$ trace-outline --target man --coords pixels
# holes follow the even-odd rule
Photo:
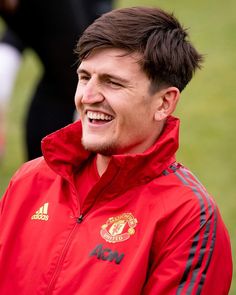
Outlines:
[[[187,33],[180,25],[174,16],[156,8],[136,8],[115,10],[102,16],[85,31],[77,46],[80,63],[78,70],[79,79],[74,101],[82,119],[46,137],[42,143],[43,157],[25,164],[14,176],[1,204],[0,243],[0,294],[113,294],[201,294],[227,295],[229,290],[232,274],[232,261],[229,237],[216,205],[203,186],[188,169],[175,161],[175,153],[178,147],[178,132],[179,120],[171,115],[175,109],[180,93],[191,79],[195,69],[200,67],[202,57],[187,39]]]

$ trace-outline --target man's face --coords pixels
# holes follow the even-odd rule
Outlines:
[[[87,58],[83,60],[78,69],[78,75],[79,79],[75,97],[76,108],[79,112],[82,123],[82,143],[86,149],[103,155],[109,156],[115,154],[143,152],[153,144],[158,134],[157,129],[157,123],[154,118],[158,98],[157,94],[150,94],[150,81],[140,67],[138,63],[139,54],[127,54],[123,49],[98,49],[92,52]]]

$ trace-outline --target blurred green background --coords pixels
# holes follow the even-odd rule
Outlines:
[[[205,61],[203,69],[197,72],[195,76],[184,92],[175,114],[181,118],[181,125],[180,148],[177,159],[194,172],[214,197],[217,202],[230,235],[235,266],[236,260],[235,256],[236,248],[236,202],[235,198],[236,162],[236,95],[234,87],[236,83],[236,1],[204,0],[192,1],[186,0],[154,1],[148,0],[144,1],[118,0],[115,6],[133,6],[138,5],[157,6],[174,13],[184,26],[188,28],[191,39],[199,51],[205,55]],[[10,104],[8,119],[8,128],[6,156],[0,166],[0,196],[4,191],[11,176],[14,172],[25,159],[23,139],[24,133],[24,120],[27,110],[30,96],[42,72],[42,67],[35,54],[30,49],[25,52],[22,65]],[[234,276],[230,294],[236,294],[236,276]],[[0,21],[0,35],[4,28],[4,23]]]

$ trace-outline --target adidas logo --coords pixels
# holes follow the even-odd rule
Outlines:
[[[31,219],[34,220],[42,220],[47,221],[49,218],[48,211],[48,207],[49,203],[45,203],[42,207],[38,208],[40,209],[36,211],[34,215],[32,215]]]

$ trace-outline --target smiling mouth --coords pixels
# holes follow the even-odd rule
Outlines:
[[[111,121],[115,118],[113,116],[105,114],[105,113],[91,111],[87,111],[87,116],[89,120],[90,123],[103,124]]]

